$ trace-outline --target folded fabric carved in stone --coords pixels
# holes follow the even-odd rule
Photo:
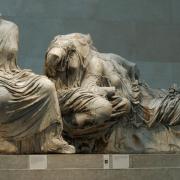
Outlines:
[[[178,136],[177,128],[180,123],[180,93],[178,89],[172,87],[169,91],[152,89],[145,83],[140,81],[139,71],[134,63],[130,62],[123,58],[117,55],[108,53],[101,53],[96,50],[92,43],[90,36],[78,33],[74,33],[66,35],[57,35],[50,44],[46,54],[45,63],[45,74],[55,83],[58,94],[59,103],[61,108],[64,119],[64,132],[68,140],[74,144],[79,152],[107,152],[107,150],[113,152],[149,152],[172,151],[172,145],[179,147],[179,143],[173,142]],[[176,128],[176,131],[172,137],[173,128]],[[163,132],[162,138],[159,136]],[[123,134],[121,132],[129,131]],[[111,139],[108,141],[110,135]]]
[[[18,49],[18,27],[13,23],[0,18],[0,153],[31,153],[38,152],[36,153],[47,152],[65,152],[64,148],[74,151],[73,147],[69,146],[61,137],[62,123],[57,96],[54,85],[47,77],[34,74],[31,70],[22,70],[17,66],[16,61]]]

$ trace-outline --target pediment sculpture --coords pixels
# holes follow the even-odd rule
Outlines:
[[[59,103],[63,118],[64,130],[64,136],[68,142],[72,143],[76,148],[77,152],[82,153],[100,153],[113,152],[117,153],[154,152],[167,152],[178,151],[180,146],[179,140],[180,108],[180,92],[177,87],[173,86],[168,90],[152,89],[145,82],[141,80],[139,71],[135,63],[129,61],[116,54],[98,52],[94,46],[90,35],[78,33],[63,35],[57,35],[50,44],[47,50],[45,58],[45,75],[55,83]]]
[[[62,121],[56,90],[54,85],[47,77],[34,74],[31,70],[21,69],[17,64],[17,59],[19,34],[17,25],[12,22],[0,18],[0,153],[11,154],[40,153],[75,153],[75,148],[67,143],[61,136],[62,128]]]
[[[51,42],[48,48],[45,57],[44,70],[45,76],[38,75],[27,69],[22,69],[17,65],[18,39],[19,34],[17,25],[12,22],[0,18],[0,153],[11,154],[44,153],[138,153],[180,152],[180,91],[176,85],[172,86],[169,90],[153,89],[144,81],[140,78],[140,73],[135,63],[129,61],[118,55],[110,53],[101,53],[96,49],[90,36],[85,34],[75,33],[64,35],[57,35]]]

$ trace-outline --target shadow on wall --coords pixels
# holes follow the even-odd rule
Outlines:
[[[29,68],[38,73],[43,73],[43,69],[44,55],[51,39],[58,34],[67,34],[73,32],[90,33],[98,50],[102,52],[110,52],[118,54],[133,62],[137,63],[141,71],[142,77],[154,87],[162,87],[167,88],[174,82],[180,84],[180,73],[179,69],[180,65],[180,53],[179,49],[180,45],[180,10],[179,12],[180,4],[179,0],[159,0],[155,1],[151,0],[147,1],[121,0],[115,0],[111,1],[107,0],[55,0],[51,1],[47,0],[31,0],[27,1],[17,0],[13,2],[11,0],[8,0],[0,2],[0,10],[4,17],[18,24],[20,31],[20,43],[19,62],[22,68]]]

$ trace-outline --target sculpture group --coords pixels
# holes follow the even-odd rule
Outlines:
[[[29,70],[22,70],[17,66],[16,61],[18,49],[18,27],[13,23],[0,18],[0,23],[0,153],[12,154],[43,153],[120,153],[178,152],[180,149],[180,125],[180,92],[177,87],[172,87],[168,90],[162,90],[152,89],[140,79],[139,71],[135,64],[117,55],[98,52],[94,46],[90,35],[78,33],[74,33],[66,35],[57,35],[50,44],[45,55],[44,70],[44,76],[37,75]]]

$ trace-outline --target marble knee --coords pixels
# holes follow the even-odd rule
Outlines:
[[[102,123],[106,120],[110,119],[112,112],[112,107],[111,103],[107,100],[103,98],[99,97],[95,99],[91,105],[91,114],[93,117],[97,124],[101,124]]]
[[[6,121],[7,118],[6,109],[8,105],[8,101],[10,100],[11,96],[7,89],[3,87],[0,87],[0,111],[1,121],[0,122],[2,122]]]
[[[51,95],[51,93],[56,91],[55,86],[53,82],[47,78],[43,76],[42,77],[42,78],[38,80],[38,84],[41,86],[42,90],[46,93],[50,93]]]

